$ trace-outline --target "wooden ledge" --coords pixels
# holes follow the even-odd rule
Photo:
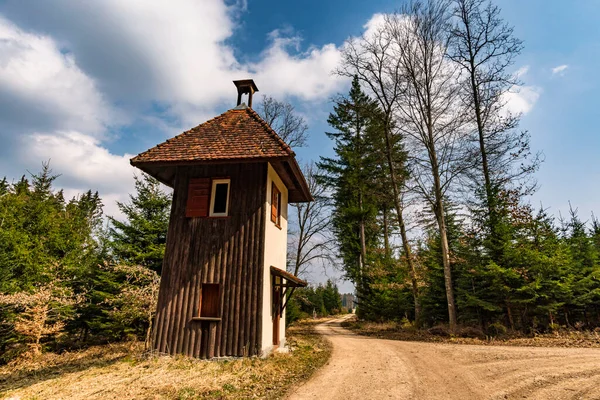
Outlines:
[[[221,321],[221,318],[219,317],[192,317],[192,321]]]

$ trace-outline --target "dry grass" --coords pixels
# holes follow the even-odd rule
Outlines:
[[[358,334],[385,339],[411,341],[438,342],[462,344],[485,345],[525,346],[536,347],[567,347],[600,348],[600,331],[586,331],[566,330],[553,333],[530,336],[516,335],[516,334],[497,337],[478,338],[468,336],[479,336],[474,334],[475,328],[459,328],[458,335],[454,336],[447,335],[447,328],[440,326],[430,330],[421,330],[407,327],[395,322],[378,323],[374,322],[352,320],[342,323],[342,325]]]
[[[288,342],[292,351],[286,354],[278,353],[264,359],[255,358],[215,361],[205,361],[179,357],[149,357],[143,354],[141,343],[120,344],[94,347],[82,351],[62,354],[45,354],[34,362],[0,367],[0,398],[29,399],[188,399],[204,398],[225,399],[267,398],[274,399],[283,397],[290,387],[307,379],[328,360],[331,352],[330,344],[314,332],[311,324],[301,324],[288,329]]]

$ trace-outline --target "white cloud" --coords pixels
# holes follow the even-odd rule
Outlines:
[[[51,168],[61,176],[58,183],[69,197],[88,189],[99,190],[103,197],[123,198],[132,188],[132,170],[128,162],[130,155],[116,156],[101,146],[101,140],[109,138],[108,127],[125,121],[121,114],[109,105],[103,94],[98,90],[96,82],[80,69],[73,54],[61,50],[55,41],[49,36],[26,32],[5,19],[0,17],[0,106],[0,154],[0,167],[5,174],[15,177],[29,170],[33,172],[38,171],[42,161],[51,160]],[[116,212],[114,201],[105,201],[107,211]]]
[[[376,13],[363,25],[364,32],[363,33],[365,37],[370,37],[376,33],[378,29],[382,28],[385,23],[386,14]]]
[[[528,65],[526,65],[521,67],[513,74],[515,78],[516,79],[520,79],[528,73],[530,68]]]
[[[40,125],[60,129],[79,129],[95,135],[104,134],[106,125],[117,118],[117,114],[110,108],[102,95],[97,89],[94,81],[79,69],[72,54],[63,54],[53,40],[49,37],[25,32],[0,16],[0,103],[4,112],[0,110],[1,126],[12,125]]]
[[[66,193],[72,196],[83,190],[88,189],[99,191],[105,205],[105,211],[107,215],[119,215],[115,202],[127,200],[127,193],[131,193],[133,189],[133,171],[129,163],[132,154],[125,154],[121,156],[112,154],[105,148],[103,148],[98,140],[90,136],[74,131],[59,132],[49,133],[36,133],[22,137],[23,143],[22,152],[18,157],[31,164],[38,164],[40,160],[50,160],[52,169],[57,173],[61,174],[60,180],[66,183]]]
[[[542,91],[540,87],[529,85],[525,85],[523,86],[517,87],[513,90],[503,95],[506,104],[505,109],[512,114],[527,114],[532,110],[541,95]],[[520,67],[513,75],[516,79],[521,80],[529,71],[530,67],[528,65]]]
[[[263,52],[261,61],[250,66],[250,70],[255,71],[256,81],[261,84],[260,89],[269,94],[278,97],[293,95],[303,100],[324,100],[330,95],[340,90],[345,80],[331,73],[337,67],[341,59],[339,50],[334,44],[328,44],[320,48],[313,47],[306,51],[293,56],[289,49],[296,50],[300,48],[301,38],[297,36],[286,37],[282,36],[279,31],[275,31],[270,34],[272,42],[269,48]]]
[[[53,169],[62,175],[59,183],[70,190],[99,190],[110,214],[115,212],[114,199],[124,200],[132,188],[133,169],[128,161],[132,154],[115,154],[108,150],[113,130],[134,121],[141,121],[169,133],[195,125],[216,114],[223,104],[234,105],[235,93],[232,80],[254,77],[262,93],[280,98],[293,97],[313,106],[343,89],[346,80],[330,73],[340,63],[340,48],[333,44],[318,46],[303,46],[302,39],[290,29],[275,30],[268,37],[269,43],[255,61],[244,62],[237,58],[234,48],[227,42],[235,32],[239,17],[247,5],[243,0],[229,6],[222,0],[180,0],[175,7],[168,1],[148,0],[85,2],[62,1],[27,3],[8,0],[2,7],[12,22],[0,16],[0,169],[15,176],[27,168],[35,170],[41,161],[51,159]],[[512,112],[529,112],[539,97],[539,89],[528,86],[506,97]],[[375,13],[363,27],[368,34],[383,23],[384,15]],[[161,115],[147,111],[154,107],[161,108]],[[526,67],[516,72],[521,76],[527,73]]]
[[[280,97],[294,95],[303,100],[325,99],[340,88],[337,78],[330,78],[330,71],[339,59],[339,53],[334,44],[311,48],[298,54],[300,40],[297,36],[285,37],[279,31],[272,34],[270,44],[257,61],[245,64],[237,59],[232,46],[226,42],[234,33],[240,15],[247,6],[245,1],[238,1],[229,7],[224,0],[179,0],[176,8],[169,1],[149,0],[108,0],[101,2],[78,3],[59,1],[53,3],[39,2],[33,6],[9,1],[12,16],[23,23],[50,33],[76,55],[78,64],[84,71],[98,80],[109,97],[124,104],[148,104],[154,102],[165,104],[172,113],[187,123],[198,123],[197,115],[213,115],[218,106],[235,103],[235,92],[231,80],[253,77],[263,93],[275,95]]]
[[[524,86],[515,91],[512,91],[504,95],[506,103],[506,109],[513,114],[526,114],[531,111],[538,100],[542,92],[541,88],[530,86]]]
[[[18,176],[26,169],[37,171],[41,161],[51,159],[51,167],[61,175],[58,183],[70,193],[89,189],[99,190],[109,213],[115,213],[114,199],[124,200],[132,188],[133,169],[128,161],[132,154],[115,154],[108,149],[116,128],[121,128],[132,121],[144,121],[164,131],[187,128],[213,116],[224,103],[234,105],[235,90],[231,80],[254,77],[263,93],[280,97],[297,96],[300,100],[323,101],[340,87],[339,80],[328,75],[339,60],[339,50],[332,44],[300,51],[300,38],[289,32],[270,34],[271,43],[254,63],[241,63],[226,40],[232,37],[238,18],[248,5],[242,0],[229,6],[222,0],[181,0],[175,8],[167,1],[134,0],[125,2],[119,0],[85,3],[62,1],[27,4],[10,0],[1,6],[3,14],[10,19],[0,18],[0,169],[9,176]],[[147,110],[157,106],[162,110],[160,117]]]
[[[552,69],[552,74],[554,75],[563,76],[568,68],[569,66],[565,64],[557,66],[553,68]]]

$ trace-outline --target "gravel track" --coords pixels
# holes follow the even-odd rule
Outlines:
[[[356,335],[340,326],[343,318],[317,325],[318,332],[326,336],[334,345],[331,360],[314,377],[291,394],[289,400],[320,399],[478,399],[533,399],[537,400],[568,399],[600,399],[600,349],[578,348],[490,346],[483,346],[386,340]]]

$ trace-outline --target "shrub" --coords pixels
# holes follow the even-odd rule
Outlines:
[[[495,322],[487,327],[486,331],[489,336],[495,337],[504,335],[507,333],[507,329],[503,324],[499,322]]]

